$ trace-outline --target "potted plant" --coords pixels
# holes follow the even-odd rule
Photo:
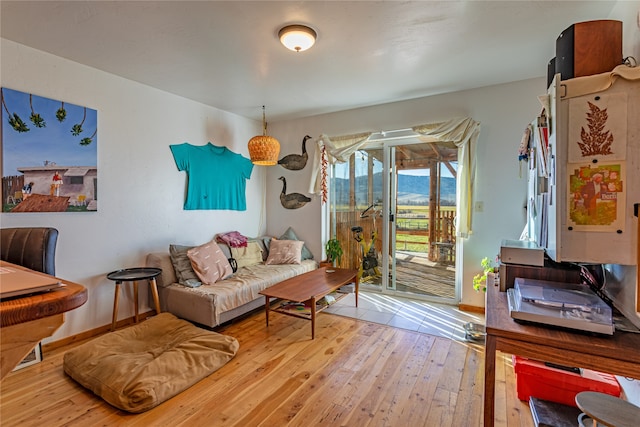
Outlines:
[[[330,261],[334,267],[339,263],[340,263],[343,252],[340,241],[335,238],[331,238],[333,239],[328,240],[325,246],[325,250],[327,257],[328,261]]]
[[[484,257],[481,261],[481,265],[483,269],[483,273],[476,274],[473,278],[473,286],[474,290],[486,292],[487,284],[490,278],[492,284],[493,283],[494,277],[494,273],[496,273],[496,269],[493,262],[487,257]]]

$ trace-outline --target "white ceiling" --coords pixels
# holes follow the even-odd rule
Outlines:
[[[3,1],[1,5],[1,36],[7,39],[246,117],[261,121],[262,105],[266,105],[267,119],[272,122],[514,81],[546,75],[547,62],[555,55],[555,40],[562,30],[576,22],[609,18],[616,1],[224,1]],[[301,23],[312,26],[319,34],[316,45],[306,52],[296,53],[285,49],[278,41],[277,32],[283,25]],[[637,17],[629,16],[630,24],[635,25]]]

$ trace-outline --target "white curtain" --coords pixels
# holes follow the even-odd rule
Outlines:
[[[468,237],[472,230],[473,185],[475,180],[475,148],[480,130],[480,123],[468,118],[457,118],[444,122],[428,124],[412,127],[414,132],[431,137],[441,142],[453,142],[458,148],[457,195],[457,204],[456,233],[458,237]]]
[[[323,203],[326,202],[326,190],[327,172],[326,168],[327,164],[343,163],[348,161],[350,156],[364,145],[372,132],[350,135],[331,137],[323,134],[316,140],[315,157],[316,160],[313,164],[309,193],[322,196]]]

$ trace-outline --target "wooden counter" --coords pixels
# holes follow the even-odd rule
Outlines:
[[[81,306],[87,301],[87,291],[84,286],[58,278],[66,286],[59,289],[0,301],[0,325],[1,329],[0,338],[0,379],[10,372],[41,340],[52,335],[64,323],[64,313]],[[0,260],[0,265],[17,269],[29,270],[23,267]],[[47,276],[43,273],[33,272],[38,274]]]
[[[561,330],[548,327],[517,323],[509,315],[506,292],[501,292],[497,286],[489,286],[487,290],[486,313],[485,379],[484,390],[484,427],[494,426],[495,396],[495,372],[496,350],[546,362],[553,362],[569,366],[573,366],[640,379],[640,334],[617,332],[611,336],[607,336]]]

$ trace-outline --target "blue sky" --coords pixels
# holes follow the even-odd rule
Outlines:
[[[97,111],[86,107],[86,117],[82,126],[83,132],[76,137],[71,134],[72,125],[82,123],[84,112],[84,107],[64,102],[64,107],[67,113],[66,118],[63,122],[59,122],[55,116],[56,112],[62,105],[61,101],[33,95],[32,100],[33,110],[41,116],[46,123],[46,127],[38,128],[30,121],[31,111],[28,93],[2,88],[4,103],[2,107],[2,126],[3,176],[20,175],[16,168],[23,167],[44,166],[45,159],[60,166],[97,166],[97,151],[98,135],[93,136],[91,145],[83,146],[79,144],[82,138],[91,138],[97,128]],[[6,106],[12,117],[15,112],[29,128],[28,132],[18,132],[9,124]]]

